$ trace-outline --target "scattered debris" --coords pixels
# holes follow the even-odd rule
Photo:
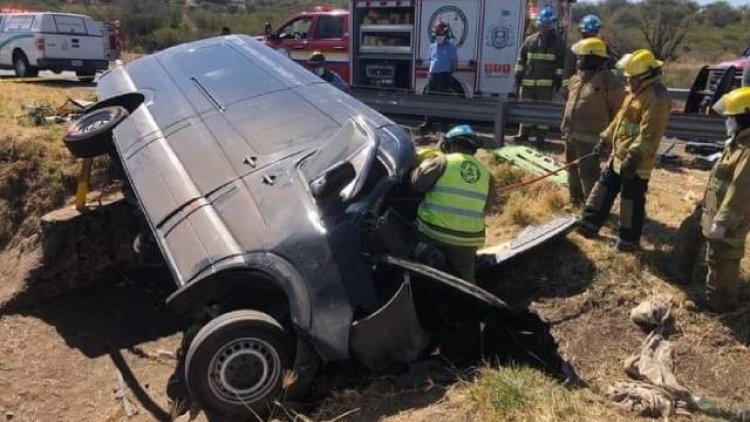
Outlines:
[[[645,301],[640,304],[631,310],[630,315],[630,319],[637,325],[647,332],[659,328],[661,333],[667,328],[671,328],[674,321],[671,311],[671,304],[664,299],[659,301]]]
[[[534,149],[526,146],[510,145],[495,150],[495,154],[501,158],[530,172],[535,175],[544,175],[559,169],[564,165]],[[567,171],[561,171],[549,178],[555,183],[562,186],[567,186]]]
[[[85,108],[94,103],[84,100],[68,98],[65,103],[57,107],[45,102],[41,103],[35,103],[22,106],[22,109],[25,113],[16,117],[20,119],[29,119],[34,126],[41,126],[50,123],[54,123],[58,124],[72,121],[83,115]]]

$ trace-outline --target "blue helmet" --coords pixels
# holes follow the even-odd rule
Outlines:
[[[549,6],[545,6],[537,15],[537,24],[542,25],[550,25],[554,24],[557,19],[556,13],[553,7]]]
[[[579,25],[580,32],[585,35],[597,35],[602,25],[599,17],[593,14],[590,14],[583,17]]]
[[[458,144],[462,144],[467,147],[475,150],[481,147],[481,142],[470,125],[465,124],[454,127],[447,132],[443,140],[441,141],[439,146],[444,152],[447,146],[455,143]]]

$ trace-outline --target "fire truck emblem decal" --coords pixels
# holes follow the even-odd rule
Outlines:
[[[510,47],[514,45],[512,32],[512,28],[504,22],[504,18],[510,15],[510,11],[502,10],[502,18],[496,23],[489,26],[485,34],[485,44],[487,47],[491,47],[495,49],[500,50]]]
[[[435,24],[439,21],[445,22],[449,28],[448,39],[458,47],[462,46],[466,39],[468,34],[468,20],[464,12],[456,6],[444,6],[437,9],[432,15],[429,22],[430,28],[434,28]],[[431,34],[434,40],[434,33],[431,29]]]

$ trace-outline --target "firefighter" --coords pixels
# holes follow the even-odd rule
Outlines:
[[[609,124],[620,107],[624,96],[624,89],[620,80],[607,69],[608,56],[605,43],[599,38],[594,37],[583,39],[572,46],[571,50],[575,57],[577,73],[570,80],[569,93],[561,126],[561,131],[565,140],[566,161],[571,162],[592,153],[599,139],[599,135]],[[568,169],[568,186],[570,199],[573,205],[582,206],[600,175],[600,166],[598,157],[591,157]]]
[[[434,42],[430,45],[428,55],[430,63],[429,72],[429,76],[426,88],[426,94],[441,94],[445,95],[451,93],[452,75],[455,71],[457,67],[457,48],[449,39],[449,27],[444,21],[437,21],[433,28],[434,36]],[[430,117],[425,117],[424,122],[419,126],[420,133],[424,134],[428,131],[432,123]]]
[[[740,87],[723,96],[714,106],[714,110],[726,118],[727,132],[730,137],[721,157],[712,170],[704,196],[701,226],[708,243],[707,261],[706,296],[708,307],[717,312],[726,312],[735,308],[740,287],[740,262],[744,255],[744,248],[747,235],[750,230],[750,87]]]
[[[420,233],[420,238],[415,249],[416,258],[424,263],[446,271],[470,282],[475,282],[475,264],[477,248],[484,244],[485,232],[484,215],[492,200],[494,183],[488,170],[474,155],[482,143],[469,125],[460,125],[451,129],[440,142],[439,147],[443,154],[425,158],[417,168],[412,171],[410,178],[412,188],[426,195],[418,207],[417,226]]]
[[[223,26],[221,29],[221,35],[224,36],[231,35],[232,33],[231,28],[227,26]]]
[[[520,48],[515,74],[515,84],[521,99],[548,101],[553,99],[554,94],[560,90],[563,84],[563,69],[565,57],[565,50],[563,42],[558,35],[555,26],[557,18],[553,8],[546,6],[537,15],[538,32],[531,34],[525,39]],[[521,124],[519,130],[519,134],[514,137],[514,142],[528,142],[530,131],[536,127],[536,143],[540,146],[544,143],[547,127]]]
[[[308,65],[311,71],[325,81],[345,92],[347,92],[349,88],[346,82],[336,73],[329,70],[325,64],[326,58],[324,54],[319,51],[314,51],[310,56],[308,60]]]
[[[596,235],[607,217],[618,194],[621,196],[619,237],[615,245],[618,251],[633,252],[640,249],[640,240],[645,214],[645,202],[650,174],[654,166],[658,147],[667,125],[671,104],[667,89],[660,80],[663,63],[655,58],[651,51],[643,49],[625,55],[617,64],[627,81],[627,95],[614,119],[603,132],[595,151],[602,152],[605,144],[612,144],[610,159],[607,166],[588,198],[578,229],[582,235],[592,237]]]
[[[579,29],[582,39],[594,37],[598,37],[598,35],[602,25],[600,18],[597,15],[591,14],[584,16],[579,24]]]

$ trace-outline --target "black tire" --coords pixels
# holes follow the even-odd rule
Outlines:
[[[114,150],[112,134],[113,129],[129,115],[128,110],[120,106],[111,106],[91,111],[83,116],[71,125],[63,137],[63,141],[73,156],[80,158],[89,158],[106,154]]]
[[[191,399],[200,405],[205,412],[222,420],[257,420],[257,416],[267,415],[280,395],[285,374],[292,366],[293,343],[281,325],[269,315],[258,311],[240,310],[221,315],[212,320],[200,330],[191,343],[185,362],[185,378]]]
[[[17,77],[34,77],[38,76],[39,72],[38,68],[34,68],[30,65],[26,56],[23,52],[17,52],[14,56],[13,61],[15,73]]]
[[[96,71],[94,70],[84,70],[82,71],[76,71],[76,75],[78,80],[81,82],[85,82],[89,83],[94,81],[96,75]]]

